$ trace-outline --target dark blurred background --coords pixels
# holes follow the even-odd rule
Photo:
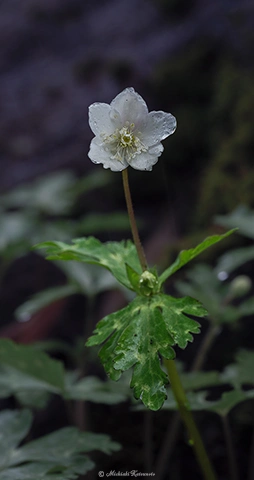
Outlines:
[[[209,224],[212,215],[229,211],[240,202],[253,204],[252,172],[253,140],[252,132],[254,111],[253,77],[254,7],[253,1],[177,0],[112,0],[108,1],[58,0],[5,0],[0,3],[0,31],[1,41],[0,64],[0,102],[1,106],[0,127],[1,172],[0,185],[2,192],[40,175],[60,169],[72,169],[79,175],[95,169],[86,156],[92,136],[87,121],[87,108],[94,101],[110,102],[125,86],[133,86],[146,100],[150,109],[160,109],[171,112],[178,118],[178,128],[175,134],[165,142],[165,152],[153,173],[147,174],[144,181],[143,173],[132,172],[133,189],[142,182],[142,190],[137,186],[137,204],[154,204],[157,212],[165,211],[165,199],[175,213],[178,228],[188,229],[194,224]],[[113,174],[117,192],[120,176]]]

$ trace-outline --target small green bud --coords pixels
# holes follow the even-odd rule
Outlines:
[[[250,291],[252,284],[251,280],[248,276],[244,275],[239,275],[233,279],[230,285],[230,295],[235,298],[240,297],[245,295]]]
[[[153,294],[158,292],[158,287],[159,283],[157,277],[152,273],[146,270],[141,275],[139,280],[139,284],[140,292],[142,295],[149,296]]]

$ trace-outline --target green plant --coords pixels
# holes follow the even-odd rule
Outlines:
[[[100,163],[114,171],[122,171],[123,184],[133,241],[109,242],[104,243],[91,236],[74,240],[71,244],[61,240],[41,242],[34,248],[44,249],[49,260],[71,262],[63,269],[68,273],[69,283],[63,287],[41,293],[17,312],[19,316],[29,315],[53,300],[75,293],[85,292],[92,302],[101,288],[105,289],[105,283],[98,267],[102,267],[104,272],[110,273],[110,285],[120,285],[130,300],[127,306],[103,318],[86,342],[87,347],[102,345],[99,356],[107,374],[114,381],[119,380],[123,372],[133,368],[130,384],[136,399],[141,400],[146,408],[155,411],[161,408],[177,408],[187,429],[190,444],[193,448],[205,479],[211,480],[216,478],[191,410],[205,409],[219,412],[224,419],[232,406],[247,398],[252,398],[251,394],[235,388],[217,402],[206,401],[206,392],[196,393],[194,389],[221,384],[221,378],[217,374],[199,376],[195,365],[196,375],[180,378],[175,360],[177,348],[185,349],[188,343],[193,341],[193,335],[201,330],[196,318],[206,316],[210,307],[205,295],[199,299],[198,288],[198,274],[193,275],[197,282],[192,285],[178,284],[178,288],[186,291],[183,298],[176,298],[165,293],[165,284],[170,277],[208,248],[216,244],[233,233],[235,228],[223,234],[210,236],[197,246],[180,252],[173,264],[160,273],[155,266],[149,267],[140,239],[132,204],[128,178],[128,165],[141,170],[151,170],[163,150],[161,141],[174,132],[176,125],[174,117],[163,112],[149,112],[143,99],[132,89],[126,89],[109,104],[95,104],[90,107],[90,124],[95,134],[89,154],[94,163]],[[76,408],[80,408],[80,402],[84,400],[114,404],[129,397],[125,382],[121,383],[120,392],[112,381],[102,382],[92,376],[85,376],[84,353],[76,344],[74,348],[59,344],[54,348],[64,351],[72,361],[78,363],[78,371],[67,372],[62,363],[53,359],[41,349],[50,349],[50,345],[28,346],[19,346],[8,340],[0,340],[0,362],[2,366],[0,380],[5,388],[5,396],[13,395],[24,406],[44,408],[51,395],[59,395],[68,406],[74,400]],[[68,478],[75,478],[86,471],[83,462],[87,459],[71,456],[86,451],[85,434],[72,430],[56,432],[38,441],[37,445],[51,444],[57,437],[59,444],[65,444],[66,435],[73,435],[78,447],[70,452],[67,463],[62,460],[66,457],[63,449],[50,465],[34,463],[32,444],[21,447],[31,453],[16,463],[27,462],[24,480],[31,474],[47,478],[60,472]],[[223,317],[221,306],[214,310],[213,331],[199,357],[199,363],[202,363],[210,342],[215,336],[219,324],[239,317],[240,313],[229,307],[229,296],[226,301]],[[203,270],[202,276],[207,276],[213,294],[214,281],[208,271]],[[94,446],[103,449],[104,438],[94,437]],[[12,478],[17,478],[12,463],[2,467],[2,471],[10,466]],[[120,447],[109,441],[107,453]],[[21,372],[22,383],[17,381],[17,371]],[[83,271],[82,264],[88,264],[88,269]],[[170,382],[172,395],[166,389]],[[90,270],[90,265],[96,266],[98,270]],[[193,389],[189,396],[184,390]]]

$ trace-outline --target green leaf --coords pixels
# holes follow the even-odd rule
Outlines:
[[[221,384],[219,373],[215,371],[208,371],[194,372],[195,371],[191,372],[181,373],[181,379],[183,386],[186,391],[190,390],[194,390],[206,388],[212,386],[216,386]]]
[[[54,466],[61,465],[68,467],[79,467],[79,473],[86,473],[83,471],[82,462],[83,456],[79,456],[78,454],[95,450],[99,450],[105,454],[109,454],[113,451],[116,451],[120,449],[119,443],[112,442],[108,436],[103,434],[96,434],[88,432],[80,432],[76,427],[66,427],[35,440],[23,446],[19,450],[19,462],[23,462],[31,460],[41,462],[51,462]]]
[[[133,290],[133,287],[130,282],[126,270],[126,263],[140,274],[142,272],[135,245],[131,241],[111,242],[102,243],[97,239],[93,237],[87,237],[89,238],[84,238],[73,240],[74,245],[69,245],[62,242],[46,242],[36,245],[35,248],[46,248],[47,258],[53,260],[75,260],[87,263],[96,264],[106,268],[112,273],[117,280],[129,289]]]
[[[19,403],[23,407],[39,410],[40,409],[45,409],[49,403],[51,396],[49,392],[45,390],[46,391],[40,390],[32,390],[34,391],[22,389],[24,390],[17,391],[15,395],[16,398]]]
[[[140,274],[137,273],[132,267],[127,264],[126,265],[126,270],[128,278],[134,290],[137,292],[140,290],[140,284],[139,286],[140,278]]]
[[[18,187],[1,197],[2,203],[3,204],[10,208],[21,207],[32,210],[35,209],[51,214],[64,214],[68,212],[73,204],[75,197],[71,190],[74,191],[75,181],[75,177],[71,171],[64,171],[53,173],[40,177],[30,184]]]
[[[62,363],[59,361],[51,359],[47,354],[30,346],[16,344],[8,339],[0,339],[0,364],[8,365],[33,378],[40,382],[36,384],[42,386],[49,391],[59,393],[64,391],[64,371]]]
[[[249,261],[253,261],[254,257],[254,246],[249,246],[251,247],[246,247],[242,248],[234,249],[226,253],[219,258],[218,263],[216,267],[216,272],[218,273],[224,271],[229,274]]]
[[[120,448],[119,444],[112,441],[107,435],[82,432],[73,427],[67,427],[35,440],[20,447],[17,447],[27,434],[30,428],[32,420],[31,413],[27,410],[21,411],[5,411],[0,414],[0,476],[1,480],[36,480],[34,479],[60,480],[77,479],[79,475],[83,475],[93,468],[94,464],[85,453],[95,450],[99,450],[109,455]]]
[[[90,401],[95,403],[99,403],[113,405],[125,401],[128,397],[126,389],[121,392],[121,389],[118,388],[119,385],[116,386],[114,382],[109,381],[102,381],[97,377],[90,376],[82,379],[77,382],[72,382],[71,379],[67,379],[66,386],[66,393],[65,397],[68,399],[79,400],[83,400]]]
[[[215,220],[216,224],[223,226],[227,228],[231,228],[238,227],[239,233],[253,239],[254,237],[254,212],[244,205],[241,205],[231,213],[227,215],[216,216]]]
[[[241,390],[235,389],[228,392],[224,392],[221,397],[221,398],[215,401],[210,401],[205,398],[208,396],[208,391],[190,392],[187,393],[187,397],[189,406],[192,411],[208,411],[216,413],[221,416],[227,416],[232,409],[240,403],[254,397],[254,390],[246,392]],[[164,404],[163,409],[170,410],[177,410],[178,408],[171,390],[168,395],[168,398]]]
[[[49,393],[50,387],[42,381],[23,373],[18,370],[6,365],[2,365],[0,369],[0,398],[7,398],[13,394],[16,398],[23,406],[37,408],[43,408],[47,405],[49,398]]]
[[[253,374],[254,368],[254,352],[246,350],[240,350],[236,356],[236,363],[228,365],[224,371],[221,375],[222,380],[231,384],[236,388],[240,388],[243,384],[247,384],[253,386],[254,386],[254,378]]]
[[[88,296],[93,296],[101,292],[119,287],[118,283],[111,273],[107,270],[103,270],[97,265],[85,264],[81,262],[71,261],[66,262],[57,262],[57,264],[61,270],[63,270],[67,277],[69,282],[77,284],[79,291]]]
[[[240,315],[243,316],[253,315],[254,313],[254,297],[250,297],[239,305],[238,308]]]
[[[185,348],[188,342],[193,340],[191,333],[199,333],[199,324],[187,316],[204,316],[207,312],[198,301],[188,297],[178,299],[162,294],[146,297],[137,296],[126,308],[107,316],[99,322],[93,336],[88,339],[86,346],[98,345],[105,342],[99,355],[107,373],[113,381],[119,379],[123,371],[134,367],[131,383],[136,398],[140,398],[147,407],[153,410],[158,410],[162,405],[166,397],[166,391],[165,386],[168,382],[167,376],[161,368],[159,355],[169,359],[174,358],[175,354],[172,346],[177,345],[181,348]]]
[[[238,229],[233,229],[229,231],[222,235],[214,235],[206,238],[204,241],[194,248],[187,250],[181,251],[174,263],[161,274],[159,278],[160,284],[164,283],[166,279],[177,271],[208,248],[213,245],[217,243],[230,235]]]
[[[29,300],[17,308],[15,312],[15,317],[20,321],[26,321],[34,314],[43,308],[58,300],[77,293],[80,293],[80,290],[77,285],[70,284],[57,287],[53,287],[42,291],[36,294]]]
[[[0,460],[0,471],[10,465],[15,464],[16,455],[15,453],[15,449],[22,440],[27,434],[31,426],[32,420],[32,414],[28,410],[16,411],[7,410],[0,413],[0,453],[1,451]]]
[[[33,225],[35,220],[33,215],[30,215],[25,212],[13,212],[1,213],[0,211],[0,252],[5,254],[5,250],[7,250],[11,248],[15,250],[19,251],[20,249],[26,251],[30,245],[29,238],[31,237]]]
[[[227,283],[223,283],[219,280],[215,271],[209,266],[205,264],[196,264],[193,269],[187,270],[186,275],[188,282],[180,281],[175,282],[176,290],[182,295],[188,295],[200,301],[208,311],[210,317],[214,323],[219,324],[234,322],[241,318],[242,315],[239,308],[227,303],[225,304],[225,298],[229,298],[231,285]]]
[[[76,232],[77,235],[88,235],[92,232],[94,235],[105,231],[122,231],[124,230],[129,231],[130,226],[128,214],[127,213],[115,212],[116,213],[104,214],[106,213],[100,214],[88,214],[84,217],[80,219],[77,225]]]
[[[221,416],[227,416],[230,411],[236,406],[240,403],[248,399],[248,397],[247,392],[240,390],[235,389],[231,391],[223,393],[221,398],[218,400],[214,402],[207,402],[208,404],[206,409],[210,410],[215,412]]]
[[[17,467],[9,468],[1,473],[1,480],[63,480],[73,480],[79,477],[66,469],[59,473],[59,468],[56,472],[51,472],[51,463],[28,463],[30,464],[22,465]],[[93,464],[91,462],[91,468],[87,468],[90,470],[93,468]]]

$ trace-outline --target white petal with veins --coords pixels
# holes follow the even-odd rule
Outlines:
[[[132,88],[126,88],[124,91],[117,95],[110,105],[103,103],[94,103],[89,108],[89,124],[95,136],[91,143],[88,155],[93,162],[103,164],[104,168],[109,168],[113,171],[121,171],[129,166],[139,170],[152,170],[153,165],[156,163],[163,150],[163,146],[160,142],[176,131],[176,120],[173,115],[161,111],[155,112],[149,112],[146,104],[142,97]]]

